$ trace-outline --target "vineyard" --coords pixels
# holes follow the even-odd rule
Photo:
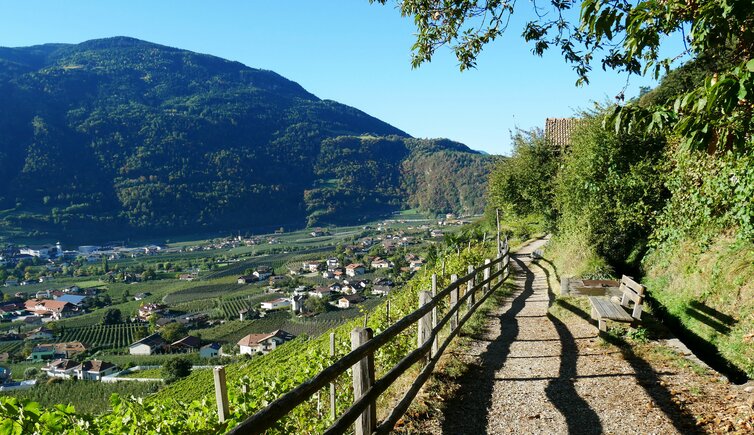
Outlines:
[[[110,397],[114,392],[123,397],[133,396],[138,397],[145,397],[157,391],[161,382],[128,382],[108,383],[88,381],[68,381],[42,384],[27,390],[20,390],[4,393],[0,393],[0,397],[7,395],[16,397],[20,399],[28,399],[39,403],[46,408],[58,404],[73,404],[77,412],[89,414],[99,414],[110,410]]]
[[[65,328],[59,336],[57,341],[63,342],[78,341],[93,347],[102,347],[119,348],[128,346],[136,340],[137,333],[144,328],[144,325],[133,323],[128,324],[127,323],[112,325],[98,325],[76,328]]]
[[[14,341],[0,341],[0,354],[7,352],[7,353],[12,354],[18,351],[23,345],[23,340],[16,340]]]
[[[249,290],[248,286],[240,285],[235,282],[229,283],[221,283],[200,285],[177,291],[169,294],[164,298],[164,302],[171,305],[198,300],[204,300],[212,298],[218,298],[235,292],[236,294],[240,290]]]
[[[380,304],[381,299],[369,299],[357,307],[326,312],[313,317],[305,318],[294,317],[287,310],[268,314],[268,317],[247,321],[231,320],[217,326],[196,331],[205,340],[234,344],[246,335],[252,333],[266,333],[281,329],[297,336],[305,335],[315,337],[349,320],[362,315],[362,310],[368,311]],[[244,299],[235,302],[241,303],[247,301]],[[238,316],[236,310],[234,318]]]
[[[325,334],[315,338],[300,338],[289,342],[267,355],[227,365],[226,372],[229,383],[231,414],[226,425],[217,423],[217,411],[211,400],[214,396],[212,372],[208,370],[193,371],[188,377],[166,386],[143,402],[124,398],[128,393],[112,400],[113,412],[89,420],[88,431],[98,433],[122,433],[124,421],[135,422],[152,432],[181,433],[190,432],[221,433],[297,385],[309,379],[334,360],[328,355],[329,341]],[[439,270],[427,266],[402,288],[391,294],[390,318],[380,306],[372,310],[366,321],[360,317],[345,321],[333,329],[335,336],[336,358],[351,351],[350,332],[354,327],[365,325],[381,332],[392,323],[416,309],[418,302],[418,291],[429,288],[431,274]],[[320,432],[332,422],[326,415],[317,419],[317,395],[292,410],[269,433],[307,433]],[[416,347],[416,330],[410,328],[374,353],[374,362],[377,376],[381,376]],[[445,263],[447,274],[438,276],[438,286],[448,286],[450,273],[464,274],[468,264],[481,264],[484,252],[474,249],[448,257]],[[345,374],[336,380],[338,414],[354,401],[349,379]],[[59,419],[60,412],[47,406],[43,418],[57,418],[62,426],[57,431],[70,429],[84,421],[80,415],[68,415]],[[271,318],[248,323],[255,328],[274,328],[273,321],[289,322],[303,325],[309,320],[287,319]],[[12,402],[12,398],[4,402],[10,416],[18,415],[17,407],[23,403]],[[240,394],[239,382],[243,382],[250,388],[247,394]],[[318,320],[338,322],[337,318],[322,317]],[[80,407],[76,413],[85,414],[92,411]],[[88,401],[106,402],[94,395]],[[352,310],[356,316],[360,314],[358,310]],[[42,401],[48,405],[53,399]],[[378,305],[385,300],[375,300]],[[39,401],[46,398],[34,398]]]

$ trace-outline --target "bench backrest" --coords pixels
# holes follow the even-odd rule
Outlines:
[[[632,313],[632,317],[638,320],[641,318],[642,307],[644,300],[646,287],[636,282],[628,276],[623,275],[620,282],[620,289],[623,295],[621,301],[621,305],[630,309],[630,303],[633,302],[634,304]]]

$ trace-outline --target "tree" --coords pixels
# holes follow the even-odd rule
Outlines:
[[[36,378],[39,375],[40,371],[38,368],[34,367],[29,367],[24,370],[24,379],[28,379],[27,380]]]
[[[656,78],[670,69],[676,59],[687,57],[704,62],[709,67],[703,80],[694,83],[691,89],[659,105],[647,107],[632,103],[615,108],[606,120],[619,130],[628,132],[670,130],[682,138],[685,146],[710,150],[727,149],[741,150],[752,146],[754,78],[754,4],[749,0],[648,0],[637,2],[626,0],[557,0],[548,6],[532,3],[534,19],[525,25],[521,36],[533,45],[532,52],[540,56],[550,48],[560,49],[567,63],[572,64],[578,76],[577,84],[588,83],[592,63],[599,62],[602,67],[639,75],[651,74]],[[401,0],[397,3],[402,15],[412,17],[417,27],[417,38],[413,48],[412,65],[416,67],[430,61],[437,48],[449,45],[455,54],[462,70],[476,66],[476,58],[486,45],[502,35],[507,30],[516,2],[468,0],[443,1]],[[666,37],[683,38],[684,50],[666,57],[659,55]],[[573,13],[569,10],[578,4],[581,11],[578,19],[569,21]],[[369,0],[385,5],[390,0]]]
[[[110,325],[117,324],[122,322],[122,314],[120,310],[116,308],[111,308],[106,310],[103,316],[102,321],[102,325]]]
[[[309,297],[304,303],[305,309],[309,312],[317,314],[327,311],[327,307],[328,305],[326,301],[322,298],[316,297]]]
[[[177,340],[186,336],[186,330],[183,324],[176,322],[172,322],[167,324],[160,329],[160,334],[166,341],[171,342],[177,341]]]
[[[187,376],[191,373],[192,365],[191,361],[184,357],[178,357],[167,361],[162,367],[162,373],[166,383],[171,383],[179,379]]]
[[[514,147],[512,157],[500,160],[491,174],[488,189],[489,206],[493,209],[498,208],[507,215],[522,217],[533,214],[541,215],[553,222],[553,179],[558,169],[559,153],[546,143],[543,132],[537,128],[531,131],[517,131],[512,137]]]

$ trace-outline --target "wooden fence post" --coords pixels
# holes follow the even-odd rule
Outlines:
[[[450,309],[453,309],[458,304],[459,292],[458,287],[455,287],[450,294]],[[450,329],[452,333],[457,328],[459,320],[459,314],[457,310],[452,317],[451,315],[450,324]],[[457,281],[457,275],[453,274],[451,277],[451,285]]]
[[[468,265],[467,270],[469,274],[474,274],[468,282],[467,285],[467,293],[471,293],[467,300],[467,305],[470,310],[475,303],[475,290],[474,288],[476,279],[475,269],[473,265]]]
[[[370,354],[355,364],[352,369],[354,394],[354,401],[358,400],[371,387],[375,380],[374,363],[374,354]],[[371,435],[376,428],[377,421],[376,416],[376,407],[373,401],[356,420],[355,425],[355,435]],[[363,344],[372,339],[373,333],[372,329],[368,328],[354,328],[351,332],[351,346],[353,351]]]
[[[433,330],[436,328],[438,321],[438,309],[436,304],[432,310],[432,321],[431,326]],[[437,293],[437,275],[433,273],[431,282],[432,286],[431,293],[433,300]],[[439,337],[436,335],[433,341],[431,356],[433,357],[438,354],[439,348]]]
[[[417,342],[418,347],[424,346],[431,334],[432,325],[431,327],[432,317],[432,313],[430,312],[419,319],[418,326]],[[430,291],[419,291],[419,308],[431,302],[432,297]],[[427,360],[428,360],[432,353],[428,353]]]
[[[497,250],[498,258],[499,258],[502,252],[501,243],[501,233],[500,214],[500,210],[496,208],[496,214],[497,236],[496,240],[497,246]]]
[[[488,282],[485,285],[485,293],[488,292],[492,284],[488,281],[491,275],[491,265],[490,267],[491,260],[489,259],[485,259],[484,263],[486,266],[484,270],[483,279]]]
[[[222,423],[229,417],[229,404],[227,390],[225,371],[224,366],[218,366],[213,368],[214,376],[214,380],[219,421]]]
[[[330,382],[330,418],[334,421],[336,417],[336,387],[335,382]],[[329,349],[331,358],[335,356],[335,334],[333,331],[330,335],[330,345]]]

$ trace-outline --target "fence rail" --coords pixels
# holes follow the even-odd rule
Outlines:
[[[252,434],[263,433],[296,407],[332,383],[349,369],[353,367],[354,402],[324,433],[329,434],[345,433],[355,423],[355,435],[389,432],[403,415],[416,395],[429,377],[443,353],[460,329],[479,307],[509,276],[510,256],[507,241],[498,251],[498,257],[493,260],[486,259],[484,264],[476,267],[469,266],[469,273],[459,278],[453,275],[450,284],[440,291],[436,291],[436,276],[432,277],[433,291],[421,291],[419,299],[420,306],[413,312],[398,320],[374,338],[370,328],[356,328],[351,332],[352,351],[324,369],[318,374],[277,399],[230,430],[230,434]],[[419,328],[417,348],[410,352],[378,380],[375,380],[373,357],[376,351],[415,323]],[[421,360],[423,367],[403,397],[382,422],[376,422],[376,401],[392,384],[412,366]],[[442,318],[438,319],[437,309],[446,298],[450,300],[449,308]],[[440,343],[440,334],[447,325],[449,330],[447,336]],[[467,306],[465,314],[460,318],[461,308]],[[222,401],[218,400],[219,406],[223,406]],[[484,277],[480,280],[476,279],[480,275]],[[465,284],[465,291],[460,295]]]

